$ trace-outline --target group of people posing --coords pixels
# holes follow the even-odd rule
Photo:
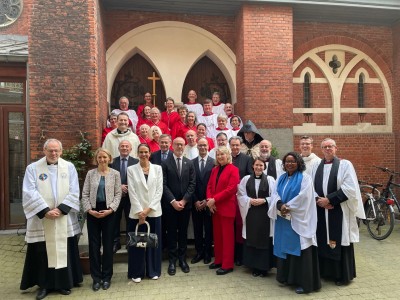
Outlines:
[[[147,228],[158,236],[161,242],[158,248],[128,247],[128,277],[137,284],[146,277],[156,281],[161,275],[162,249],[167,248],[169,262],[167,273],[171,276],[176,274],[178,265],[183,273],[191,272],[187,259],[187,236],[189,221],[192,215],[196,254],[191,260],[192,264],[204,262],[219,275],[225,275],[233,271],[235,265],[250,267],[253,277],[266,276],[271,268],[277,268],[276,280],[283,285],[292,285],[300,295],[321,289],[321,278],[332,280],[338,285],[347,285],[356,275],[353,243],[358,242],[359,236],[356,217],[365,218],[356,173],[350,161],[336,157],[337,145],[330,137],[321,142],[322,159],[312,152],[314,139],[305,135],[300,140],[300,153],[288,152],[281,160],[271,155],[272,143],[264,139],[251,121],[243,124],[238,116],[212,113],[213,107],[223,106],[215,101],[220,96],[204,101],[204,108],[196,102],[195,91],[189,91],[187,107],[179,107],[176,122],[160,123],[158,109],[150,107],[151,135],[143,133],[149,124],[133,117],[125,97],[120,99],[120,111],[114,121],[110,116],[110,126],[117,126],[104,135],[103,145],[95,153],[96,168],[87,173],[82,193],[81,205],[87,214],[90,266],[93,290],[109,289],[113,273],[113,254],[120,249],[120,221],[124,213],[127,223],[126,232],[147,232]],[[24,179],[24,210],[28,221],[26,237],[28,248],[20,289],[39,285],[37,299],[43,299],[52,289],[67,296],[82,280],[77,245],[77,235],[80,230],[76,216],[79,210],[79,186],[76,171],[72,164],[61,159],[62,147],[60,140],[50,139],[44,145],[44,158],[28,166]],[[166,114],[171,117],[175,103],[169,98]],[[138,114],[146,109],[145,105],[138,108]],[[195,123],[202,116],[203,123]],[[235,116],[238,123],[231,124]]]

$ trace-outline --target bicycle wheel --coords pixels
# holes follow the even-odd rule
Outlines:
[[[374,218],[374,214],[372,205],[368,207],[366,215],[366,223],[369,234],[376,240],[382,240],[388,237],[391,233],[394,227],[394,214],[387,203],[383,200],[377,200],[379,201],[374,201],[374,205],[376,214],[376,218]],[[372,219],[374,220],[367,220]]]

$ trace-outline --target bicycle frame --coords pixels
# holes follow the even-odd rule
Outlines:
[[[391,187],[392,186],[400,187],[400,184],[398,184],[392,181],[394,176],[395,175],[391,174],[387,184],[385,188],[382,193],[382,197],[386,202],[390,195],[391,200],[392,198],[394,202],[394,203],[389,205],[392,213],[393,212],[394,212],[393,204],[395,204],[398,210],[400,211],[400,206],[399,202],[396,197],[396,196]]]

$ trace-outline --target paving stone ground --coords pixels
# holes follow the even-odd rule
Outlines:
[[[392,235],[384,241],[373,240],[368,234],[365,225],[361,225],[360,232],[360,243],[355,245],[357,272],[357,277],[349,286],[337,287],[331,282],[322,281],[322,287],[320,291],[305,295],[296,295],[293,287],[280,287],[275,279],[275,270],[266,278],[253,278],[251,272],[244,267],[238,267],[230,274],[223,276],[216,276],[215,272],[202,263],[191,265],[191,272],[187,274],[182,273],[178,267],[176,276],[168,276],[167,271],[167,261],[163,261],[163,269],[161,278],[157,280],[144,279],[139,285],[127,279],[127,263],[114,263],[114,275],[110,289],[106,291],[101,290],[95,293],[91,289],[91,279],[89,275],[85,275],[82,287],[73,289],[71,295],[67,296],[56,294],[51,294],[45,299],[141,299],[145,300],[160,299],[216,299],[220,300],[229,299],[255,299],[259,298],[278,299],[291,299],[296,298],[303,299],[400,299],[400,224],[398,220]],[[0,299],[35,299],[37,286],[26,291],[20,291],[19,287],[25,255],[24,236],[0,232]]]

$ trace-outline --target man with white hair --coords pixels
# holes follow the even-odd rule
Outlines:
[[[276,158],[271,155],[272,147],[272,143],[268,140],[262,140],[259,144],[260,157],[264,162],[266,166],[265,171],[264,169],[264,174],[268,175],[276,179],[282,174],[284,173],[282,166],[282,162],[281,160]]]
[[[119,99],[119,109],[115,109],[110,113],[113,114],[118,115],[122,112],[124,112],[128,115],[129,119],[129,127],[133,130],[131,131],[135,132],[137,123],[138,123],[138,117],[135,111],[136,110],[129,109],[129,101],[127,97],[123,96]]]
[[[354,250],[353,243],[359,242],[359,232],[356,217],[364,219],[365,215],[356,173],[351,162],[344,159],[340,159],[336,156],[337,148],[336,143],[333,139],[327,138],[322,141],[321,146],[324,157],[319,164],[315,164],[312,173],[314,180],[314,188],[317,195],[316,199],[318,223],[317,224],[317,233],[318,253],[321,278],[334,280],[337,286],[349,284],[352,279],[356,277],[356,271]]]
[[[225,104],[221,102],[220,95],[220,93],[218,92],[214,92],[212,96],[212,103],[213,105],[212,110],[216,115],[223,114],[224,114],[224,110]]]
[[[73,164],[60,158],[62,154],[62,145],[60,141],[55,139],[50,139],[45,142],[43,149],[45,157],[31,164],[27,167],[23,182],[23,207],[27,222],[27,229],[25,239],[28,245],[20,289],[25,290],[36,285],[39,287],[36,299],[44,299],[50,291],[57,291],[63,295],[70,295],[72,287],[79,285],[83,280],[79,257],[79,253],[77,235],[81,232],[77,216],[80,208],[78,174]]]

